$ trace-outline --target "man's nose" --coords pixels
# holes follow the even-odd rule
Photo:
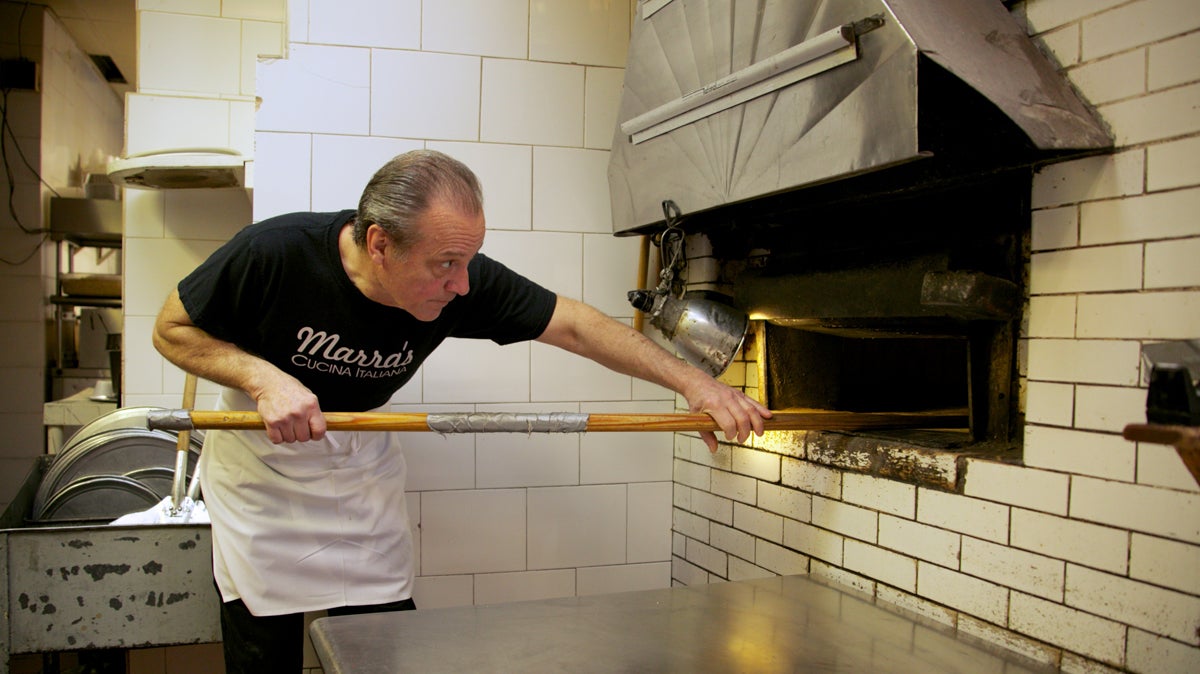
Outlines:
[[[460,265],[447,282],[445,288],[459,296],[466,295],[469,291],[469,275],[467,265]]]

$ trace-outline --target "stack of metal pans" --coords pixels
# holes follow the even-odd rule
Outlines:
[[[123,515],[148,509],[171,494],[178,438],[175,432],[147,429],[146,414],[158,407],[130,407],[118,409],[83,426],[65,443],[46,472],[35,496],[30,518],[38,522],[82,522],[111,521]],[[202,433],[192,432],[189,442],[188,480],[194,472],[203,440]]]

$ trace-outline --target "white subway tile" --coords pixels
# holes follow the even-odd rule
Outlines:
[[[466,573],[480,573],[524,570],[526,566],[526,491],[521,489],[504,490],[475,490],[423,492],[421,505],[422,571],[428,575],[444,575]]]
[[[489,230],[530,230],[532,218],[532,147],[496,144],[431,141],[425,144],[429,149],[441,151],[463,162],[477,175],[483,190],[486,222]]]
[[[607,183],[608,151],[570,148],[536,147],[533,153],[533,229],[548,231],[593,232],[611,235],[612,221]]]
[[[479,435],[476,440],[476,461],[477,465],[476,486],[481,488],[576,485],[579,481],[579,434],[539,434],[495,433]],[[510,404],[503,406],[506,411],[531,411]]]
[[[1146,288],[1179,288],[1200,286],[1200,265],[1194,264],[1200,257],[1200,237],[1191,239],[1154,242],[1146,244],[1145,283]]]
[[[946,530],[887,515],[881,515],[879,525],[879,545],[952,569],[958,569],[961,543],[961,535]]]
[[[420,48],[429,51],[524,59],[528,54],[529,0],[438,0],[437,2],[423,3],[421,10],[422,31]]]
[[[153,333],[154,318],[147,316],[134,316],[126,315],[124,319],[123,348],[126,353],[139,353],[143,356],[135,358],[125,358],[123,366],[122,396],[124,405],[131,406],[129,395],[163,393],[163,384],[165,361],[154,349],[150,339]]]
[[[805,461],[784,456],[782,460],[781,475],[781,480],[784,485],[795,487],[808,492],[832,498],[840,498],[842,491],[842,473],[832,469]]]
[[[376,0],[309,0],[309,34],[311,42],[328,44],[400,49],[416,49],[420,47],[421,0],[394,0],[383,2]]]
[[[127,98],[126,121],[126,153],[130,155],[140,153],[192,147],[228,147],[230,139],[228,112],[230,102],[222,100],[139,94],[131,93]]]
[[[1072,24],[1084,18],[1123,3],[1125,0],[1035,0],[1025,3],[1025,11],[1028,23],[1031,29],[1038,32],[1050,30],[1068,24]]]
[[[1014,652],[1048,667],[1056,667],[1061,661],[1061,650],[1036,640],[1025,637],[1014,632],[983,621],[977,620],[966,614],[959,618],[957,628],[959,634],[981,639],[1004,649],[1008,652]]]
[[[1115,573],[1122,574],[1126,572],[1129,549],[1129,537],[1126,531],[1021,509],[1013,509],[1010,545],[1052,557]]]
[[[629,400],[631,396],[631,384],[630,377],[608,369],[596,362],[561,349],[538,343],[532,343],[533,358],[531,370],[531,398],[536,401],[602,401]]]
[[[451,339],[445,342],[431,354],[422,367],[424,374],[423,401],[434,403],[524,402],[529,400],[530,374],[529,343],[518,343],[502,347],[488,340]]]
[[[420,141],[378,137],[314,135],[312,139],[312,211],[332,211],[357,208],[363,190],[374,173],[394,157],[408,151],[423,148]]]
[[[1032,250],[1039,251],[1074,247],[1078,245],[1079,238],[1078,231],[1078,208],[1074,205],[1055,208],[1035,210],[1031,215],[1031,242]]]
[[[250,19],[283,23],[288,17],[286,0],[223,0],[221,4],[221,12],[222,16],[233,18]]]
[[[489,231],[486,236],[482,252],[535,282],[559,294],[578,300],[582,298],[582,235],[570,233]]]
[[[920,620],[931,621],[939,625],[953,627],[957,622],[958,616],[956,612],[908,593],[885,586],[879,586],[876,591],[877,603],[882,604],[885,609],[899,609],[916,615]]]
[[[253,218],[257,222],[276,215],[311,209],[312,171],[312,136],[305,134],[259,132],[255,136],[256,147],[253,210]]]
[[[145,316],[157,314],[168,295],[180,280],[216,250],[220,242],[212,241],[190,241],[178,239],[127,239],[124,245],[124,254],[128,260],[140,260],[139,264],[127,265],[124,278],[123,301],[127,313]]]
[[[922,561],[918,561],[917,584],[916,593],[920,596],[968,613],[993,623],[1006,624],[1009,591],[1003,587]]]
[[[583,234],[583,301],[612,317],[633,317],[635,310],[627,299],[627,291],[640,287],[636,282],[638,262],[639,241],[637,237],[615,237],[610,234]]]
[[[1183,644],[1167,638],[1135,629],[1129,629],[1126,657],[1126,663],[1131,671],[1148,672],[1191,672],[1200,671],[1200,648]]]
[[[1100,114],[1108,123],[1118,146],[1131,145],[1196,133],[1200,128],[1200,120],[1194,111],[1200,106],[1200,83],[1182,87],[1168,89],[1145,96],[1105,105],[1099,107]]]
[[[743,559],[750,560],[754,559],[755,543],[755,537],[745,532],[719,524],[714,523],[710,525],[711,545],[720,550]]]
[[[820,497],[814,497],[812,504],[812,524],[869,542],[877,541],[878,523],[878,513],[874,511]]]
[[[728,555],[720,550],[694,540],[688,540],[686,546],[686,559],[691,563],[710,572],[715,575],[723,578],[727,576]]]
[[[625,65],[625,52],[629,40],[630,14],[631,4],[626,2],[610,2],[598,3],[587,0],[559,0],[552,3],[530,3],[530,58],[536,60],[620,67]]]
[[[1080,297],[1078,333],[1079,337],[1149,339],[1154,340],[1189,339],[1200,333],[1200,292],[1194,291],[1179,292],[1151,292],[1135,294],[1088,295]]]
[[[781,575],[805,574],[808,570],[808,558],[803,555],[798,554],[788,549],[760,539],[756,541],[755,562],[757,566],[767,569]]]
[[[261,102],[256,121],[258,131],[291,131],[298,132],[367,135],[370,131],[371,95],[371,53],[368,49],[306,44],[291,44],[288,59],[259,62],[257,89]]]
[[[777,574],[735,557],[729,557],[729,581],[735,581],[750,580],[762,578],[774,577]]]
[[[1092,658],[1116,664],[1123,662],[1124,644],[1124,625],[1064,606],[1060,603],[1047,601],[1015,591],[1010,598],[1009,626],[1019,632],[1037,636],[1040,640],[1082,653]]]
[[[609,150],[617,127],[617,113],[621,97],[625,70],[618,68],[588,67],[585,74],[584,147]]]
[[[670,561],[651,563],[579,568],[576,572],[577,576],[577,595],[583,596],[616,592],[662,589],[670,586]]]
[[[1035,295],[1042,294],[1120,290],[1136,290],[1142,287],[1142,245],[1118,245],[1035,253],[1031,256],[1030,273],[1030,293]]]
[[[843,478],[843,499],[848,502],[901,517],[912,519],[916,513],[916,487],[893,480],[855,473],[846,473]]]
[[[1076,415],[1076,427],[1113,432],[1121,432],[1127,424],[1143,418],[1146,401],[1146,390],[1138,388],[1078,386],[1076,393],[1077,406]]]
[[[576,573],[574,569],[560,569],[562,570],[530,571],[485,574],[477,574],[475,578],[474,605],[482,605],[518,601],[526,601],[574,596],[576,588]]]
[[[657,482],[655,483],[632,483],[628,485],[626,561],[632,563],[666,561],[670,556],[670,534],[672,526],[671,511],[672,482]]]
[[[417,605],[424,609],[445,608],[460,606],[468,606],[473,603],[474,591],[474,577],[470,575],[457,575],[455,576],[422,576],[415,579],[413,598]]]
[[[702,541],[709,541],[709,520],[679,508],[672,508],[672,530],[686,537]]]
[[[697,489],[706,491],[710,490],[712,469],[706,466],[686,461],[675,460],[673,464],[673,476],[674,481]]]
[[[171,235],[180,239],[199,240],[209,240],[223,243],[251,222],[251,203],[244,188],[207,190],[167,190],[164,199],[164,221],[170,224]]]
[[[970,537],[964,537],[962,541],[961,570],[965,573],[1053,601],[1061,601],[1064,587],[1065,562]]]
[[[642,482],[670,480],[672,465],[671,439],[667,433],[633,432],[629,433],[600,433],[584,434],[580,439],[580,483]]]
[[[1200,546],[1186,544],[1150,536],[1134,533],[1131,542],[1130,564],[1129,573],[1130,578],[1178,590],[1194,595],[1200,595]]]
[[[241,22],[237,20],[150,11],[138,11],[138,63],[137,82],[139,90],[175,91],[216,95],[237,95],[240,91],[240,48]]]
[[[1200,62],[1200,33],[1194,33],[1157,44],[1150,45],[1148,49],[1149,75],[1148,80],[1150,89],[1155,90],[1187,83],[1196,80],[1198,75],[1196,64]]]
[[[692,509],[695,514],[721,524],[734,525],[734,508],[735,502],[727,498],[703,491],[697,490],[692,492]]]
[[[1025,418],[1027,423],[1072,426],[1074,414],[1074,386],[1070,385],[1031,381],[1026,384]]]
[[[1030,339],[1028,343],[1028,377],[1033,380],[1042,380],[1127,386],[1137,385],[1139,380],[1140,346],[1136,341],[1094,340],[1080,341],[1057,339]]]
[[[758,497],[757,488],[758,482],[753,478],[715,469],[712,473],[712,493],[736,501],[752,505],[756,504]]]
[[[800,551],[806,555],[824,560],[834,565],[841,565],[843,561],[843,549],[846,538],[824,529],[790,519],[784,519],[784,527],[783,542],[786,547]]]
[[[850,539],[845,541],[844,566],[849,570],[859,572],[882,583],[910,592],[915,592],[917,577],[916,560],[870,545]]]
[[[1009,507],[994,503],[967,497],[923,488],[919,488],[917,518],[919,522],[1002,543],[1007,542],[1009,523]]]
[[[1097,14],[1083,21],[1083,55],[1085,59],[1091,59],[1125,50],[1191,31],[1200,26],[1200,17],[1191,3],[1184,0],[1143,0]]]
[[[1183,462],[1177,450],[1173,446],[1139,442],[1137,466],[1138,476],[1137,483],[1188,491],[1200,491],[1200,487]]]
[[[1200,543],[1200,493],[1181,492],[1153,487],[1127,484],[1077,476],[1072,479],[1071,504],[1070,517],[1167,537],[1193,543]]]
[[[375,135],[452,140],[478,140],[479,134],[480,58],[472,56],[378,49],[371,51],[371,133]],[[420,104],[413,104],[413,92],[420,92]]]
[[[625,485],[605,485],[549,488],[532,488],[528,490],[529,513],[528,518],[529,535],[528,568],[532,569],[613,564],[625,562],[627,533],[627,490]]]
[[[256,92],[256,76],[259,57],[279,58],[285,56],[285,46],[283,42],[283,23],[245,20],[242,24],[239,93],[245,96],[254,96]]]
[[[414,492],[439,490],[470,489],[475,487],[475,443],[477,436],[473,434],[454,434],[414,433],[403,437],[403,449],[407,466],[406,489]],[[439,412],[459,412],[461,408],[450,406],[442,408],[423,404],[419,411],[424,413]]]
[[[1085,245],[1198,235],[1200,231],[1200,223],[1187,215],[1200,209],[1200,187],[1084,204],[1081,216],[1081,238]]]
[[[1071,70],[1070,78],[1090,104],[1096,105],[1141,94],[1146,91],[1147,51],[1143,49],[1137,49],[1110,57],[1092,61],[1080,67]]]
[[[1136,456],[1134,446],[1117,435],[1093,433],[1070,429],[1059,429],[1041,426],[1027,425],[1025,430],[1024,463],[1030,467],[1123,480],[1132,482],[1135,474]],[[1043,473],[1055,476],[1054,508],[1048,508],[1044,501],[1039,508],[1028,502],[1014,504],[1061,515],[1065,514],[1067,474]]]
[[[809,494],[785,487],[764,482],[757,482],[757,506],[765,510],[781,514],[785,517],[802,522],[807,522],[811,520],[812,498]]]
[[[703,585],[713,582],[719,582],[720,579],[710,580],[710,574],[703,569],[679,557],[672,557],[671,574],[673,585],[677,583],[684,586]]]
[[[580,147],[583,139],[584,71],[582,66],[491,59],[485,58],[483,62],[483,77],[481,107],[481,140],[493,142]]]
[[[1048,52],[1055,61],[1063,68],[1068,68],[1078,63],[1080,59],[1080,32],[1078,24],[1073,24],[1036,36],[1035,42],[1041,45],[1043,51]]]
[[[734,447],[732,456],[734,472],[746,475],[768,482],[777,482],[780,478],[780,459],[779,455],[741,447]]]
[[[1029,299],[1029,310],[1030,314],[1027,332],[1027,336],[1034,338],[1040,337],[1045,338],[1071,338],[1075,336],[1076,309],[1076,297],[1072,295],[1061,296],[1034,296]]]
[[[1200,598],[1160,588],[1141,582],[1069,564],[1066,579],[1066,604],[1092,613],[1182,641],[1195,644],[1200,626]]]
[[[1035,174],[1032,195],[1032,206],[1036,209],[1066,204],[1138,194],[1142,191],[1144,166],[1145,161],[1143,151],[1138,149],[1107,155],[1090,157],[1048,165]]]
[[[1067,514],[1067,497],[1069,476],[1047,471],[975,459],[967,459],[967,474],[964,492],[968,497],[975,497],[1057,514]]]
[[[783,517],[745,504],[734,502],[733,507],[733,527],[745,531],[759,538],[768,540],[777,543],[783,543]]]

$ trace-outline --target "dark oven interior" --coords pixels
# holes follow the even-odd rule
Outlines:
[[[966,411],[967,428],[886,432],[887,436],[937,448],[1008,448],[1019,435],[1016,340],[1025,293],[1031,173],[1030,169],[1004,171],[907,190],[877,190],[866,176],[848,180],[834,190],[817,189],[743,206],[704,226],[717,258],[722,261],[722,284],[758,324],[760,389],[771,409],[831,409],[847,411]]]

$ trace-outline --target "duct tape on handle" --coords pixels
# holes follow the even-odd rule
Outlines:
[[[574,433],[587,431],[589,414],[580,413],[468,413],[434,414],[427,415],[427,423],[430,430],[441,433],[486,433],[497,432],[538,433]]]

